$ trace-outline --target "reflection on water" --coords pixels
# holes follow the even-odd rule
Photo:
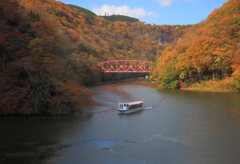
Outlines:
[[[79,117],[72,116],[70,117],[4,117],[0,118],[0,132],[1,130],[0,139],[0,163],[9,163],[13,164],[26,163],[40,163],[54,156],[55,152],[71,146],[72,142],[67,138],[81,129],[77,126],[80,124],[84,127],[84,120],[90,119],[91,115],[85,118],[79,119]]]
[[[93,140],[91,141],[85,141],[84,144],[89,146],[98,147],[109,150],[110,151],[114,151],[113,146],[115,145],[120,141],[122,140],[108,140],[110,141],[104,140]]]
[[[224,164],[228,163],[235,164],[240,164],[240,114],[239,93],[225,93],[199,92],[175,90],[159,90],[152,86],[151,82],[144,80],[136,80],[126,82],[90,87],[95,101],[95,106],[86,108],[83,116],[53,117],[28,117],[22,118],[6,117],[0,118],[0,163],[40,163],[53,164],[51,163],[64,164],[68,163],[75,164],[83,163],[86,164],[120,164],[124,163],[155,164],[161,163],[172,164],[213,164],[211,163]],[[119,115],[116,110],[118,102],[126,102],[140,100],[145,101],[145,109],[140,112],[123,115]]]

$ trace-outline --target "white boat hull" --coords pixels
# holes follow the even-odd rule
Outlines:
[[[128,113],[132,113],[137,112],[143,110],[143,106],[142,108],[138,108],[134,109],[123,110],[121,109],[117,110],[118,112],[119,113],[123,113],[121,114]]]

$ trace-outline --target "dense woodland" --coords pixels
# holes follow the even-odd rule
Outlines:
[[[101,61],[117,59],[138,59],[154,61],[160,55],[165,43],[173,42],[183,34],[182,29],[188,27],[179,25],[173,26],[158,26],[146,25],[141,22],[126,22],[118,21],[112,22],[98,16],[93,17],[85,14],[81,9],[52,0],[24,0],[20,1],[2,0],[0,2],[0,105],[0,114],[6,115],[13,114],[40,114],[44,113],[59,114],[64,114],[79,113],[82,106],[92,103],[91,94],[86,85],[98,83],[102,81],[119,79],[128,77],[134,75],[116,74],[101,74],[96,64]]]
[[[209,15],[207,19],[187,29],[182,37],[178,40],[166,47],[162,53],[161,57],[157,61],[153,75],[164,88],[178,88],[202,83],[209,81],[208,85],[215,85],[217,82],[222,81],[223,87],[234,88],[240,89],[240,0],[230,0],[220,8],[216,9]]]
[[[140,20],[138,19],[126,16],[118,15],[109,15],[111,16],[106,15],[101,17],[105,18],[104,19],[114,22],[118,21],[125,22],[137,22]]]
[[[204,80],[213,79],[234,78],[235,86],[239,88],[240,71],[239,42],[240,9],[238,0],[230,0],[221,8],[214,11],[205,21],[195,25],[151,25],[138,21],[121,20],[125,17],[116,17],[112,20],[97,16],[82,8],[52,0],[0,0],[0,115],[21,114],[64,114],[81,113],[81,107],[92,103],[91,94],[86,86],[90,84],[96,84],[104,81],[120,79],[135,76],[131,74],[102,74],[96,65],[98,62],[117,59],[134,59],[151,61],[155,63],[152,73],[152,77],[157,79],[162,86],[169,88],[175,88],[196,83]]]

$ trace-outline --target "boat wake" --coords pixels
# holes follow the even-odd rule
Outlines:
[[[159,101],[159,102],[152,106],[146,107],[145,106],[144,110],[148,110],[153,108],[159,105],[164,99],[164,98]]]
[[[144,110],[152,109],[154,106],[149,106],[151,107],[145,107]]]

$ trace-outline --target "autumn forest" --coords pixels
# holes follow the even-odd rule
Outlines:
[[[152,25],[143,23],[136,19],[123,16],[98,16],[80,7],[52,0],[0,0],[0,115],[10,115],[15,114],[19,115],[34,114],[81,114],[81,106],[93,104],[90,91],[86,86],[103,82],[138,76],[138,74],[105,74],[100,71],[96,64],[103,61],[119,59],[140,60],[145,60],[154,62],[151,74],[151,79],[157,82],[161,87],[175,89],[197,87],[201,85],[217,85],[219,89],[226,88],[230,91],[240,91],[240,2],[236,0],[230,0],[220,8],[215,10],[203,21],[194,25]]]

